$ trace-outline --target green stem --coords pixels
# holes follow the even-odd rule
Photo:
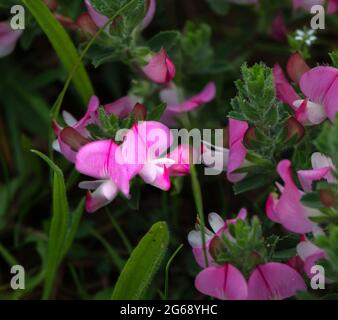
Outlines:
[[[208,267],[208,259],[206,249],[205,225],[205,222],[203,208],[202,194],[195,167],[193,163],[193,153],[191,148],[189,157],[190,165],[190,170],[193,194],[196,207],[199,220],[199,223],[201,227],[201,236],[202,240],[203,252],[205,262],[205,266]]]
[[[171,264],[173,260],[182,248],[183,246],[183,244],[179,244],[181,245],[177,248],[168,261],[168,262],[165,269],[165,281],[164,296],[164,300],[167,300],[168,298],[168,293],[169,275],[169,271]]]

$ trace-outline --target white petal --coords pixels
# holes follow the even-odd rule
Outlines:
[[[156,178],[157,174],[157,166],[149,163],[145,163],[143,167],[139,174],[146,183],[150,184],[154,182]]]
[[[69,112],[65,111],[63,111],[62,114],[63,117],[65,122],[68,126],[72,127],[78,122]]]
[[[224,227],[225,222],[224,221],[217,213],[213,212],[208,215],[208,218],[209,224],[214,232],[217,233],[220,229]]]
[[[56,151],[61,153],[61,150],[60,145],[58,140],[54,140],[52,144],[52,148]]]
[[[296,248],[299,256],[304,262],[305,260],[305,259],[313,254],[320,249],[311,242],[307,240],[299,243]]]
[[[202,245],[202,236],[200,231],[192,230],[194,231],[190,231],[188,235],[188,241],[190,245],[194,248],[195,247],[201,247]]]

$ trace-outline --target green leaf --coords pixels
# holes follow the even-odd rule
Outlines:
[[[42,0],[22,0],[25,5],[35,18],[47,36],[52,45],[64,66],[69,73],[73,70],[74,66],[78,64],[79,58],[77,51],[72,42],[69,36],[65,30],[48,8]],[[82,63],[80,63],[73,77],[73,82],[84,103],[87,104],[90,98],[94,93],[94,91],[88,75]]]
[[[338,51],[334,51],[336,52],[329,53],[331,59],[334,65],[334,66],[338,68]]]
[[[53,212],[50,225],[48,240],[48,245],[46,265],[44,266],[45,270],[45,277],[43,295],[43,299],[48,299],[51,293],[56,273],[61,262],[68,249],[69,249],[73,240],[83,211],[84,203],[82,200],[73,218],[71,225],[69,227],[69,210],[63,173],[61,169],[46,156],[40,152],[35,150],[31,151],[41,158],[50,166],[54,173],[53,180],[53,204],[52,202]]]
[[[320,209],[324,207],[324,205],[321,201],[319,192],[312,192],[304,195],[301,199],[301,201],[306,207]]]
[[[160,50],[162,47],[167,51],[168,51],[177,44],[178,40],[179,40],[180,34],[178,31],[162,31],[164,32],[160,32],[153,37],[148,41],[148,45],[151,49],[152,50],[156,52]]]
[[[144,296],[148,287],[152,281],[163,259],[168,246],[169,238],[169,234],[167,224],[164,222],[158,222],[153,225],[150,230],[141,240],[132,253],[121,273],[115,286],[112,297],[113,300],[135,300],[142,299]]]

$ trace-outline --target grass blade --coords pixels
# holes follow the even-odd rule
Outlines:
[[[25,5],[32,14],[48,38],[65,68],[69,73],[73,70],[74,66],[78,64],[79,56],[75,47],[72,41],[67,33],[60,23],[57,20],[42,0],[22,0]],[[84,103],[87,104],[90,98],[94,93],[94,91],[88,75],[81,61],[73,76],[73,82]]]
[[[169,240],[169,233],[167,225],[165,222],[159,222],[154,224],[146,235],[141,240],[132,253],[121,273],[115,286],[112,297],[113,300],[129,300],[127,299],[135,300],[142,299],[144,296],[148,287],[152,281],[157,271],[158,270],[166,252]]]

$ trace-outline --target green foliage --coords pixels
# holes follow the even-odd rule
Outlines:
[[[62,26],[44,3],[40,0],[22,0],[25,5],[30,11],[35,18],[53,46],[61,61],[68,72],[70,73],[75,65],[78,64],[79,57],[75,48],[69,36]],[[93,93],[94,93],[93,88],[87,73],[82,63],[80,63],[73,76],[73,81],[76,88],[83,101],[86,105]]]
[[[217,241],[219,242],[215,244],[215,239],[210,245],[211,249],[211,253],[219,264],[230,263],[234,265],[242,271],[245,276],[248,276],[256,265],[264,262],[267,255],[267,251],[265,247],[264,240],[262,236],[262,227],[257,217],[253,217],[250,223],[246,221],[239,219],[234,223],[229,225],[229,232],[231,239],[227,235],[223,234]],[[246,260],[242,258],[246,256]]]
[[[75,235],[84,207],[84,202],[82,201],[75,213],[71,222],[70,223],[70,218],[67,197],[63,174],[60,168],[56,165],[47,157],[41,153],[33,150],[33,152],[43,159],[51,168],[54,172],[53,185],[53,212],[50,227],[48,241],[48,245],[45,269],[45,278],[43,296],[44,299],[48,299],[51,294],[56,273],[61,262],[73,242]]]
[[[316,244],[320,247],[325,250],[327,259],[320,262],[324,267],[326,272],[326,277],[334,282],[338,282],[338,223],[337,225],[329,227],[328,231],[328,235],[324,235],[317,237]]]
[[[201,73],[205,72],[211,64],[213,60],[213,50],[210,44],[211,34],[211,28],[206,24],[197,24],[189,21],[186,25],[182,34],[181,38],[181,42],[182,58],[184,65],[184,73],[192,74]]]
[[[112,299],[117,300],[125,300],[127,299],[136,300],[144,298],[147,290],[160,266],[166,252],[169,240],[169,234],[167,224],[164,222],[158,222],[152,226],[148,233],[143,237],[134,250],[131,255],[121,273],[113,291]]]

